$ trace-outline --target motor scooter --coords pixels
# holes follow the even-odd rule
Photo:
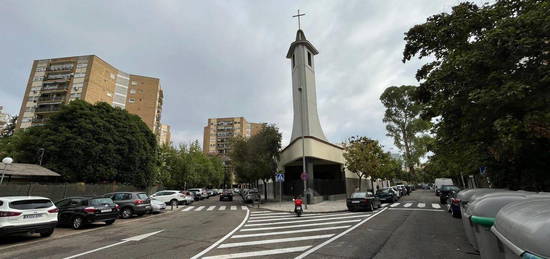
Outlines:
[[[303,212],[302,203],[303,203],[302,199],[296,198],[298,199],[293,199],[295,207],[294,211],[299,218],[301,216]]]

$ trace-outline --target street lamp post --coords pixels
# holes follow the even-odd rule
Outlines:
[[[306,171],[306,167],[305,148],[304,125],[303,103],[302,88],[302,87],[298,88],[298,89],[300,93],[300,99],[301,129],[302,149],[302,156],[303,172],[305,175]],[[307,181],[306,177],[303,177],[303,190],[305,202],[304,205],[305,205],[305,209],[307,209],[308,200],[307,199]]]
[[[13,161],[14,160],[10,157],[5,157],[2,161],[2,162],[4,165],[4,166],[1,178],[0,179],[0,184],[2,184],[5,174],[6,169]]]

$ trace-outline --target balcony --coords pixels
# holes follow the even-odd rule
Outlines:
[[[32,125],[35,126],[43,125],[47,122],[48,118],[35,118],[33,119],[32,120]]]
[[[66,84],[51,84],[49,85],[45,85],[41,88],[41,92],[58,92],[67,91],[68,89],[68,85]]]
[[[59,111],[61,107],[58,105],[49,105],[51,106],[46,106],[38,107],[35,109],[35,113],[46,113],[55,112]]]
[[[42,96],[38,98],[38,103],[60,103],[65,102],[66,98],[65,96]]]

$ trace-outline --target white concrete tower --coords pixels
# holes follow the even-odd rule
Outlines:
[[[311,136],[322,140],[327,141],[320,124],[317,110],[316,97],[315,72],[314,57],[319,53],[315,47],[307,40],[303,31],[299,29],[296,35],[296,40],[291,44],[286,57],[291,60],[292,77],[293,99],[293,107],[294,115],[291,142],[302,136],[302,126],[304,127],[303,132],[304,136]]]

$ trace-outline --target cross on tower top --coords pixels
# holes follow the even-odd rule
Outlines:
[[[301,25],[300,18],[301,16],[305,16],[305,13],[303,13],[301,14],[299,10],[298,8],[297,15],[291,16],[293,17],[297,17],[298,19],[299,30],[300,28],[301,30]]]

